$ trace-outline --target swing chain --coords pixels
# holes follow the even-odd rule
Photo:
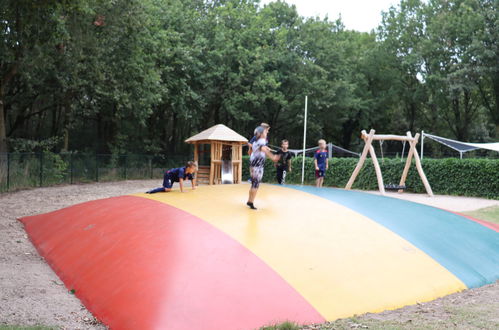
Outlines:
[[[406,141],[402,141],[403,145],[403,147],[401,157],[401,162],[403,162],[404,155],[406,143]]]
[[[383,142],[384,142],[383,140],[379,140],[380,147],[381,153],[382,162],[384,163],[384,159],[383,148]]]

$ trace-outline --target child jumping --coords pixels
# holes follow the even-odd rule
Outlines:
[[[328,168],[328,153],[326,149],[326,141],[321,138],[318,142],[319,148],[314,155],[315,174],[316,180],[316,187],[322,187],[326,171]]]
[[[197,171],[197,165],[194,161],[190,161],[183,167],[170,169],[164,173],[163,186],[158,188],[153,189],[146,192],[146,193],[151,194],[159,192],[170,192],[174,183],[177,182],[179,183],[180,191],[183,192],[183,182],[187,179],[191,180],[191,185],[193,190],[196,189],[196,185],[195,174]]]
[[[273,155],[269,148],[265,145],[267,144],[266,139],[268,130],[261,126],[259,126],[254,130],[255,136],[255,140],[252,145],[252,152],[250,158],[251,187],[249,192],[249,196],[247,204],[250,208],[256,210],[256,207],[254,206],[254,202],[264,171],[265,160],[267,156],[275,162],[279,161],[279,156]]]
[[[288,150],[289,144],[288,140],[285,139],[281,141],[281,148],[277,151],[276,155],[280,157],[278,162],[276,164],[276,176],[278,184],[285,184],[285,178],[287,173],[291,172],[292,169],[291,164],[291,158],[293,157],[292,153]]]
[[[257,140],[257,136],[255,135],[249,140],[248,145],[248,155],[251,155],[252,151],[252,144]],[[270,125],[266,123],[263,122],[259,125],[262,127],[266,130],[266,131],[267,136],[270,130]],[[266,142],[268,143],[268,138],[266,138]]]

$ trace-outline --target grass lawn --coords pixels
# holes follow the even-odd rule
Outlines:
[[[489,207],[473,211],[465,212],[463,213],[470,216],[481,220],[485,220],[490,222],[499,224],[499,206],[491,206],[493,207]]]
[[[452,298],[448,297],[414,307],[410,306],[403,308],[404,311],[390,316],[391,312],[379,314],[368,314],[315,325],[301,326],[288,322],[272,326],[260,328],[264,330],[294,330],[303,329],[307,330],[370,329],[396,330],[401,329],[411,330],[416,329],[428,329],[437,330],[447,328],[470,329],[499,329],[499,302],[496,298],[497,285],[487,289],[478,289],[483,293],[465,298],[457,303]],[[463,213],[478,219],[499,224],[499,206],[494,206]],[[454,295],[467,295],[465,291]]]
[[[263,327],[259,330],[339,330],[360,329],[383,330],[397,330],[402,329],[406,330],[421,329],[435,330],[446,329],[499,329],[499,322],[496,311],[499,306],[499,303],[493,303],[489,306],[484,302],[469,303],[462,305],[447,301],[443,301],[436,306],[434,304],[427,307],[423,305],[419,308],[405,308],[404,312],[392,315],[382,315],[378,318],[375,314],[370,314],[337,320],[320,324],[301,326],[288,322],[272,326]]]

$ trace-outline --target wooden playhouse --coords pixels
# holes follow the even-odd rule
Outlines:
[[[247,144],[248,140],[233,130],[222,124],[218,124],[195,135],[184,141],[194,145],[194,159],[199,165],[199,170],[197,175],[198,181],[210,184],[235,183],[241,183],[242,177],[242,149],[243,145]]]

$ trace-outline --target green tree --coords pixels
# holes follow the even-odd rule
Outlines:
[[[2,34],[2,43],[0,43],[0,152],[7,152],[7,112],[11,109],[5,99],[8,92],[13,88],[12,82],[21,72],[25,72],[31,66],[26,62],[41,61],[58,45],[57,40],[63,28],[60,14],[62,9],[70,7],[76,8],[80,3],[76,2],[49,0],[35,2],[26,0],[2,0],[0,6],[0,30]]]

